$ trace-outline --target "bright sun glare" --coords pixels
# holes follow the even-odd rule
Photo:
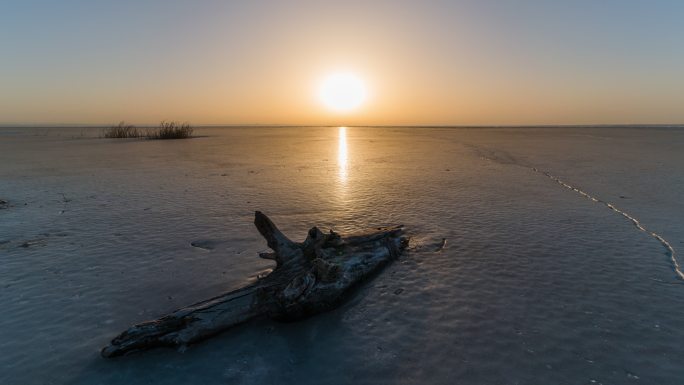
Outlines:
[[[323,80],[319,90],[319,96],[324,105],[333,110],[343,112],[355,109],[362,105],[366,98],[366,88],[362,80],[354,74],[348,73],[337,73],[329,76]]]

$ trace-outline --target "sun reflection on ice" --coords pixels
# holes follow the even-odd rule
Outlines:
[[[346,183],[348,175],[348,152],[346,131],[346,127],[339,127],[338,152],[338,176],[341,183]]]

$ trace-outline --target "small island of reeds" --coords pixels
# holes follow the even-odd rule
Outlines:
[[[122,121],[118,125],[105,128],[103,131],[103,137],[108,138],[133,138],[156,139],[185,139],[193,136],[194,128],[187,122],[182,123],[174,121],[162,121],[157,127],[143,128],[139,128]]]

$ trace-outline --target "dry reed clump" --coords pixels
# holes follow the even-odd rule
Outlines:
[[[188,122],[182,123],[173,121],[171,122],[162,121],[158,127],[150,129],[147,133],[146,137],[149,139],[182,139],[191,137],[194,129]]]
[[[116,126],[105,128],[103,133],[105,138],[137,138],[142,136],[142,132],[135,127],[135,126],[127,124],[123,121],[122,121]]]
[[[106,138],[135,138],[158,139],[181,139],[190,138],[194,132],[194,128],[187,122],[183,123],[173,121],[171,122],[162,121],[158,127],[145,129],[139,129],[132,125],[127,124],[122,120],[118,125],[103,129],[103,136]]]

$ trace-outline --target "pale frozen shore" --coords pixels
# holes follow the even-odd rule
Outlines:
[[[196,139],[170,141],[97,139],[98,129],[0,128],[0,201],[0,275],[0,384],[136,384],[140,383],[335,384],[356,383],[435,384],[679,384],[684,376],[684,289],[663,243],[602,202],[611,204],[666,240],[678,254],[684,247],[684,130],[673,128],[252,128],[201,128]],[[371,226],[404,223],[416,247],[366,285],[341,308],[298,323],[287,324],[265,321],[245,325],[181,352],[167,348],[110,361],[99,357],[99,349],[125,327],[244,284],[272,265],[256,256],[267,247],[251,224],[253,210],[263,210],[293,237],[316,225],[330,226],[342,232]],[[444,237],[447,247],[435,253]]]

